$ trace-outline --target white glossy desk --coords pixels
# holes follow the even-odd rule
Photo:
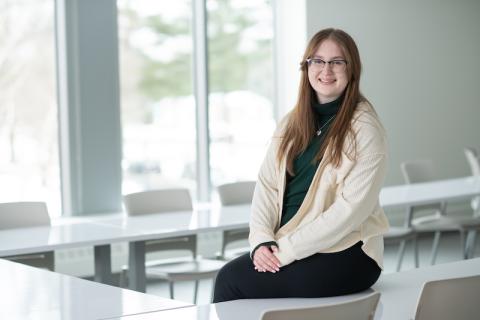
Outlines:
[[[194,234],[216,230],[234,229],[248,225],[248,218],[249,206],[239,206],[231,208],[223,209],[226,214],[221,214],[219,209],[208,211],[194,211],[156,214],[140,217],[129,217],[124,214],[112,214],[88,216],[77,218],[69,218],[54,220],[51,226],[0,230],[0,257],[33,253],[88,246],[94,246],[95,281],[107,284],[112,284],[111,268],[111,251],[110,244],[120,242],[129,242],[131,250],[130,258],[131,288],[145,293],[144,246],[144,241],[169,237]]]
[[[74,223],[60,223],[49,226],[0,230],[0,257],[33,253],[88,246],[94,246],[95,272],[95,280],[102,283],[111,284],[111,265],[110,244],[135,238],[136,233],[126,230],[106,225],[101,225],[89,222],[78,222]]]
[[[235,229],[248,227],[250,205],[241,205],[217,208],[207,211],[191,211],[168,213],[151,214],[131,217],[126,215],[106,215],[94,217],[90,217],[90,221],[95,224],[118,228],[131,235],[136,235],[128,238],[129,244],[129,288],[139,291],[144,292],[146,288],[145,263],[145,240],[159,239],[168,237],[198,234],[204,232],[219,231]]]
[[[158,238],[219,230],[242,228],[248,227],[250,206],[245,205],[241,206],[232,206],[215,209],[211,212],[188,212],[155,214],[138,217],[117,216],[100,220],[95,218],[94,222],[100,223],[123,228],[124,230],[144,232],[146,237],[153,239]],[[480,194],[480,177],[467,177],[462,178],[417,184],[387,187],[382,189],[380,196],[381,205],[385,208],[404,207],[421,204],[458,199],[468,199]],[[129,243],[129,270],[130,288],[139,291],[145,292],[145,270],[143,266],[145,261],[145,249],[143,240]]]
[[[417,269],[409,271],[385,275],[381,277],[373,289],[382,293],[375,319],[386,320],[404,320],[412,318],[423,283],[430,280],[469,276],[480,274],[480,258],[467,260]],[[193,320],[227,320],[259,319],[263,311],[273,309],[315,306],[335,302],[340,302],[371,293],[371,289],[361,293],[353,295],[329,298],[301,299],[273,299],[241,300],[169,310],[127,317],[118,317],[113,319],[134,320],[150,320],[157,319],[168,320],[172,319]],[[472,315],[473,320],[479,315]]]
[[[460,178],[434,181],[432,182],[412,184],[407,185],[391,186],[382,188],[380,195],[380,203],[383,208],[390,208],[410,206],[434,203],[436,202],[467,199],[480,195],[480,175]]]
[[[17,320],[24,319],[33,320],[79,320],[100,319],[182,307],[192,305],[178,301],[157,297],[81,279],[47,271],[0,259],[0,319]]]
[[[110,244],[118,242],[129,242],[130,249],[129,262],[129,277],[131,288],[140,291],[145,292],[144,247],[144,241],[161,238],[206,232],[248,227],[250,207],[246,205],[228,207],[207,211],[153,214],[140,217],[129,217],[124,214],[91,215],[80,218],[74,218],[72,223],[58,224],[48,227],[29,228],[0,231],[0,256],[31,253],[84,246],[94,246],[95,258],[95,280],[104,283],[111,283],[111,271]],[[384,208],[401,207],[457,199],[466,199],[480,195],[480,177],[467,177],[426,183],[386,187],[382,189],[380,196],[380,203]]]

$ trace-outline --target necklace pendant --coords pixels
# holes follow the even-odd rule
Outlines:
[[[322,132],[320,128],[319,130],[316,131],[316,135],[319,136],[320,136]]]

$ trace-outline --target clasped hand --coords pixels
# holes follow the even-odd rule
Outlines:
[[[278,247],[274,245],[271,246],[262,246],[257,249],[254,254],[253,261],[256,270],[260,272],[264,272],[268,271],[274,273],[279,272],[281,264],[277,257],[273,254],[278,252]]]

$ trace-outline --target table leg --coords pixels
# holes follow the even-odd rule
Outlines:
[[[129,288],[141,292],[145,292],[146,290],[145,262],[145,241],[139,241],[135,242],[129,242],[129,259],[128,278]]]
[[[111,250],[110,245],[102,245],[98,246],[94,246],[94,269],[95,271],[94,280],[101,283],[106,284],[113,285],[113,282],[111,270]]]

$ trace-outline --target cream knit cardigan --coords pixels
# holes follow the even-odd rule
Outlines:
[[[281,139],[282,131],[286,123],[285,118],[279,125],[274,135],[260,170],[253,198],[250,221],[250,232],[249,239],[251,250],[263,242],[276,241],[279,247],[279,252],[275,254],[283,266],[317,253],[337,252],[348,248],[359,241],[363,241],[362,249],[369,256],[383,269],[383,236],[389,229],[388,221],[379,203],[379,193],[386,173],[387,157],[387,149],[386,134],[373,109],[367,102],[360,102],[357,107],[352,121],[353,135],[347,136],[342,153],[341,163],[338,168],[321,161],[299,210],[289,222],[279,228],[281,217],[286,177],[286,158],[277,163],[277,152]],[[351,152],[353,148],[352,139],[356,141],[356,156]]]

